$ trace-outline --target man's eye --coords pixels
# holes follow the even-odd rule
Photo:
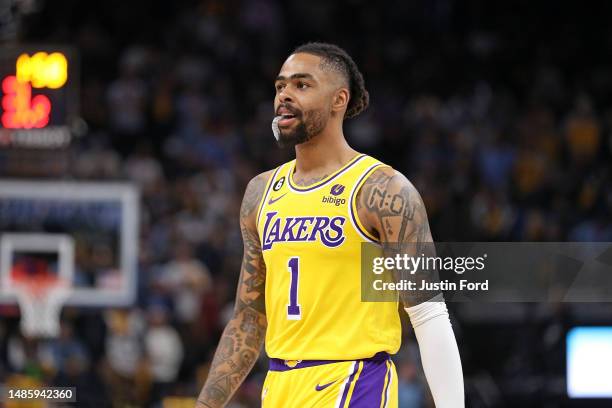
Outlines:
[[[283,84],[278,84],[275,86],[276,90],[277,91],[281,91],[284,86]]]
[[[298,89],[304,89],[308,87],[309,85],[305,83],[301,82],[300,81],[297,85]]]

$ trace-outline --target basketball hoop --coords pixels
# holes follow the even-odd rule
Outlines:
[[[28,337],[58,337],[60,330],[59,320],[61,308],[72,292],[74,253],[74,242],[72,237],[62,234],[28,233],[10,233],[0,235],[0,293],[10,295],[17,299],[21,313],[21,332]],[[57,261],[55,266],[51,267],[48,260],[38,258],[32,254],[30,258],[14,259],[15,250],[27,253],[57,254]]]
[[[70,293],[70,285],[65,281],[53,275],[47,276],[42,280],[40,277],[34,278],[24,275],[12,275],[12,286],[18,301],[21,313],[21,320],[20,325],[23,334],[29,337],[58,337],[60,332],[60,312],[63,304]]]

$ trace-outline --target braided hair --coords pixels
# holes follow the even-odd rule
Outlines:
[[[292,54],[301,53],[305,53],[318,56],[322,59],[322,68],[333,69],[342,74],[348,83],[350,96],[347,108],[344,117],[349,118],[355,117],[367,108],[369,103],[369,94],[365,87],[364,79],[356,64],[346,51],[336,45],[325,43],[315,42],[311,42],[300,46],[295,49]]]

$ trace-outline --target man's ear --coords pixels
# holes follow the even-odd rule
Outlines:
[[[342,112],[346,111],[348,104],[350,96],[349,92],[347,88],[339,88],[335,92],[332,103],[332,112]]]

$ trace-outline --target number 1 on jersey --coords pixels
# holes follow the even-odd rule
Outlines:
[[[290,320],[301,320],[301,309],[298,303],[298,293],[299,271],[299,257],[293,257],[289,259],[288,266],[288,270],[291,275],[290,279],[289,298],[289,303],[287,309],[287,318]]]

